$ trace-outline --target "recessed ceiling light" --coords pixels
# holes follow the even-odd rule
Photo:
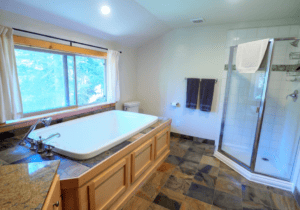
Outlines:
[[[110,13],[110,7],[106,6],[102,6],[101,9],[102,14],[106,15]]]

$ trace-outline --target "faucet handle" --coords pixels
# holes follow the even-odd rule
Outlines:
[[[41,139],[37,141],[37,145],[38,149],[37,152],[39,153],[43,153],[45,151],[43,141],[41,136],[39,136],[39,139]]]
[[[46,146],[46,156],[48,157],[52,157],[54,155],[52,151],[54,147],[55,146],[47,145]]]
[[[36,143],[33,139],[32,141],[31,139],[30,144],[31,145],[29,149],[32,150],[36,151],[35,150],[37,149],[36,144]]]

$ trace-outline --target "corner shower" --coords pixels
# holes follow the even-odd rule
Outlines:
[[[300,134],[300,101],[299,97],[300,87],[300,54],[299,39],[293,38],[285,38],[281,39],[270,39],[267,51],[259,70],[251,74],[237,72],[235,66],[235,61],[237,46],[230,47],[230,54],[229,59],[224,103],[219,145],[218,152],[240,165],[252,173],[264,175],[291,182],[291,178],[297,154]]]

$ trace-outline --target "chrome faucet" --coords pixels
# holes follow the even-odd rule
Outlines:
[[[26,145],[26,141],[32,144],[33,142],[34,141],[30,140],[27,139],[29,135],[36,127],[39,123],[41,123],[45,125],[45,127],[49,126],[51,122],[52,118],[50,117],[46,118],[38,119],[36,123],[30,127],[29,131],[26,133],[19,144],[23,146]]]
[[[39,135],[39,140],[37,140],[35,145],[37,145],[37,152],[39,153],[43,153],[45,151],[44,142],[49,140],[56,136],[57,136],[58,139],[61,136],[60,133],[56,133],[51,135],[45,139],[42,139],[41,135],[40,137]],[[46,156],[53,156],[52,151],[52,150],[54,147],[50,145],[45,145],[47,146],[46,151],[47,149],[47,153]]]

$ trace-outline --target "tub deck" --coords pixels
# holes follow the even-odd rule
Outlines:
[[[35,162],[39,162],[53,160],[60,160],[60,165],[57,172],[60,176],[61,180],[79,177],[80,176],[91,168],[117,153],[125,147],[131,144],[145,135],[157,127],[161,125],[170,123],[170,119],[164,118],[159,118],[157,122],[143,130],[137,134],[132,137],[127,139],[123,142],[111,148],[92,158],[85,160],[79,160],[75,159],[55,153],[53,157],[49,158],[45,156],[45,153],[40,155],[33,151],[29,150],[30,145],[28,144],[25,146],[19,146],[18,144],[20,137],[6,140],[10,142],[15,146],[5,150],[0,151],[0,160],[1,160],[9,164],[14,164]]]

